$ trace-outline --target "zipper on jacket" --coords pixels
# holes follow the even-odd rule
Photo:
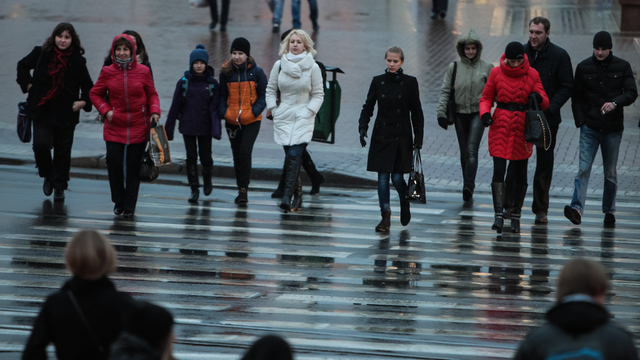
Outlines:
[[[239,108],[238,112],[239,111],[237,116],[236,121],[239,127],[241,128],[240,116],[241,116],[242,109],[242,105],[241,86],[241,78],[239,68],[238,69],[238,76],[237,74],[238,80],[238,90]],[[246,74],[246,69],[245,72]]]
[[[130,107],[128,95],[127,73],[127,70],[125,65],[124,70],[124,87],[125,97],[127,116],[127,124],[126,139],[126,143],[128,146],[130,139],[130,118],[131,116],[130,111]]]

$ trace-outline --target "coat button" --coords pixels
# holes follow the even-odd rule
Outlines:
[[[386,83],[383,81],[382,80],[381,85],[384,85]]]
[[[398,108],[397,113],[400,113],[400,110]]]
[[[402,95],[399,95],[398,97],[399,99],[402,98]]]
[[[382,93],[381,98],[385,98],[385,95],[383,94]]]

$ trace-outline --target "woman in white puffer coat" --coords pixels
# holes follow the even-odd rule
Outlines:
[[[301,183],[299,175],[302,154],[312,137],[315,123],[315,116],[322,104],[324,96],[323,83],[321,71],[314,59],[316,52],[313,47],[313,42],[310,37],[305,31],[298,29],[293,29],[281,43],[280,51],[281,59],[275,63],[272,69],[267,87],[266,97],[267,107],[273,115],[274,125],[274,139],[276,143],[283,146],[286,154],[285,161],[286,176],[284,196],[280,205],[285,212],[298,210],[301,205]]]

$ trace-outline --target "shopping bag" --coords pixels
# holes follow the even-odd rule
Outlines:
[[[159,168],[155,164],[154,160],[152,158],[150,153],[150,149],[147,149],[144,153],[141,161],[140,172],[140,181],[145,182],[150,182],[158,178],[159,172]]]
[[[154,162],[156,166],[160,166],[170,164],[171,160],[169,144],[164,125],[157,125],[150,129],[150,138],[149,151],[150,155]]]
[[[407,190],[405,198],[407,200],[423,204],[427,204],[426,197],[426,190],[423,171],[421,157],[419,149],[414,150],[413,163],[412,169],[410,173]]]
[[[27,114],[27,102],[21,102],[18,104],[17,127],[17,131],[20,141],[24,143],[30,143],[32,135],[31,124],[31,120]]]

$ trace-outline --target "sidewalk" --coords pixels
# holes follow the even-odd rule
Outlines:
[[[591,54],[591,40],[595,32],[606,29],[614,35],[614,54],[631,61],[636,74],[640,68],[638,43],[632,35],[621,34],[612,14],[610,3],[580,4],[567,0],[547,1],[544,6],[496,1],[450,1],[446,21],[429,20],[431,1],[328,0],[320,5],[320,32],[315,35],[318,59],[327,65],[340,67],[346,74],[338,76],[343,92],[340,117],[336,125],[336,145],[310,143],[308,150],[329,184],[349,186],[375,186],[376,174],[366,172],[367,149],[361,148],[358,140],[357,121],[371,78],[384,70],[383,52],[391,45],[400,45],[405,51],[404,71],[418,78],[425,117],[425,139],[422,152],[428,187],[457,191],[462,188],[457,140],[453,128],[445,131],[438,127],[435,116],[444,71],[449,62],[458,58],[453,47],[459,35],[472,27],[477,31],[484,44],[483,58],[496,64],[508,41],[527,41],[528,19],[539,15],[548,17],[552,23],[551,40],[568,51],[574,65]],[[270,33],[270,14],[266,4],[252,0],[233,1],[227,33],[208,32],[208,9],[191,8],[186,1],[141,0],[136,2],[135,16],[127,12],[122,18],[104,19],[93,13],[91,4],[79,11],[72,20],[83,42],[90,72],[95,82],[112,38],[119,31],[132,27],[141,33],[150,56],[163,113],[167,115],[175,84],[187,66],[189,53],[197,43],[205,44],[210,54],[210,64],[217,69],[229,56],[229,45],[235,37],[244,36],[252,42],[251,54],[267,74],[277,57],[279,35]],[[54,0],[39,7],[38,13],[25,7],[15,10],[17,15],[0,21],[0,32],[21,34],[20,43],[7,36],[0,40],[3,49],[0,58],[5,65],[0,72],[0,78],[6,86],[0,89],[0,105],[8,115],[0,119],[0,159],[33,162],[30,144],[20,144],[15,135],[15,105],[24,98],[15,82],[15,63],[46,38],[57,22],[68,19],[56,6],[60,1]],[[640,195],[640,176],[639,139],[640,100],[626,109],[625,129],[620,150],[618,177],[619,195]],[[579,133],[574,127],[569,102],[563,108],[563,121],[559,130],[552,195],[570,197],[577,168]],[[96,111],[82,114],[77,130],[73,150],[74,166],[97,167],[105,151],[101,124],[95,122]],[[273,142],[272,122],[265,119],[253,152],[253,179],[277,180],[283,163],[283,149]],[[227,136],[220,141],[214,141],[213,150],[216,176],[233,177],[232,158]],[[477,191],[489,192],[493,165],[487,150],[486,134],[480,147]],[[181,172],[185,154],[181,136],[171,143],[174,165],[162,168],[168,172]],[[589,187],[591,194],[601,194],[604,183],[601,158],[596,157]],[[107,13],[115,14],[130,6],[123,0],[103,4]],[[303,28],[310,31],[307,2],[303,1]],[[283,30],[291,21],[289,9],[284,9]],[[530,159],[529,178],[533,178],[535,155]]]

